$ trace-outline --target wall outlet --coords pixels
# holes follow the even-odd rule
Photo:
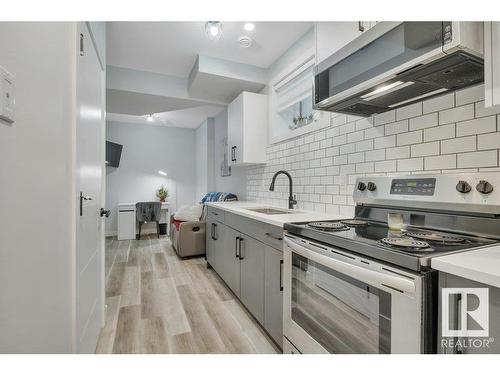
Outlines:
[[[14,106],[15,102],[14,87],[14,76],[5,70],[4,68],[0,67],[0,119],[10,124],[14,123]]]

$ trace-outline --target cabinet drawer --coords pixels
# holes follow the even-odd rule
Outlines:
[[[278,250],[282,251],[283,235],[283,228],[272,225],[227,212],[225,216],[225,220],[226,224],[241,232],[262,242]]]
[[[223,223],[225,222],[225,211],[212,207],[208,206],[208,219],[211,220],[215,220],[220,222]]]

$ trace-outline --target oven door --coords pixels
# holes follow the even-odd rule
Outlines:
[[[373,262],[333,248],[329,248],[287,235],[285,239],[284,267],[284,336],[303,353],[420,353],[422,346],[422,311],[421,300],[422,280],[421,276]]]

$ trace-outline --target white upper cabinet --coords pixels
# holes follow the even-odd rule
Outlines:
[[[233,166],[242,165],[262,164],[266,163],[266,155],[268,124],[268,96],[249,92],[242,92],[228,107],[228,153],[229,165]]]
[[[484,22],[484,56],[485,78],[485,107],[490,107],[500,105],[500,22]]]
[[[337,22],[316,22],[315,25],[316,49],[316,64],[318,64],[363,33],[375,25],[376,21],[355,21],[345,22],[339,21]]]

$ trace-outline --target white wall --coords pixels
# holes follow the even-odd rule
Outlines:
[[[223,177],[221,175],[221,166],[224,156],[224,138],[227,138],[227,109],[225,109],[214,118],[214,165],[215,187],[215,191],[228,192],[236,194],[239,200],[246,200],[246,167],[240,167],[232,168],[232,172],[231,176]]]
[[[214,118],[207,118],[196,130],[196,198],[199,202],[208,191],[213,191],[215,187],[214,164]]]
[[[195,131],[191,129],[185,129],[153,125],[108,122],[106,139],[123,145],[121,159],[119,168],[107,168],[106,179],[106,208],[112,210],[112,214],[106,222],[106,234],[110,235],[116,233],[117,224],[116,215],[116,207],[118,203],[157,200],[155,195],[158,188],[163,184],[169,191],[171,205],[173,212],[179,206],[194,204],[196,200]],[[158,174],[158,169],[167,172],[167,178]]]
[[[0,352],[48,352],[63,353],[71,351],[71,280],[73,209],[76,199],[72,192],[72,141],[73,131],[72,100],[73,96],[72,81],[73,74],[71,60],[74,54],[76,32],[72,23],[18,23],[0,22],[0,65],[15,76],[16,96],[15,123],[10,125],[0,122]]]

